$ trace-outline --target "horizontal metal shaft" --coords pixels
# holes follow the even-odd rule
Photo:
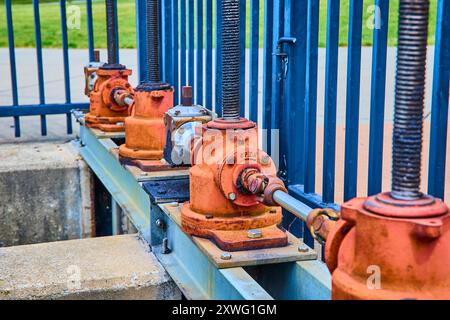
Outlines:
[[[300,201],[291,196],[285,192],[280,190],[278,190],[273,193],[273,198],[275,202],[283,208],[290,212],[300,219],[306,221],[309,214],[313,209],[308,206]]]

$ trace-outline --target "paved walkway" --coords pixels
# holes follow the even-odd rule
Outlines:
[[[370,89],[372,48],[362,48],[362,56],[360,114],[359,171],[360,179],[359,194],[364,194],[367,189],[368,129],[370,110]],[[337,96],[337,137],[336,186],[337,190],[336,201],[340,202],[342,198],[345,120],[346,84],[346,70],[347,48],[339,48],[339,64]],[[27,104],[38,103],[38,88],[35,49],[17,49],[16,54],[20,104]],[[61,49],[43,49],[46,90],[46,99],[47,103],[64,101],[63,65]],[[385,116],[386,121],[384,155],[384,189],[389,189],[391,123],[393,113],[396,49],[388,47],[387,59],[386,107]],[[325,50],[320,48],[319,53],[318,88],[318,104],[317,189],[320,194],[321,188],[322,148],[322,132],[324,113]],[[23,138],[19,139],[14,138],[13,118],[0,118],[0,142],[16,142],[40,138],[39,117],[21,117]],[[83,92],[84,84],[83,67],[88,60],[87,50],[69,50],[72,102],[88,101]],[[9,76],[9,65],[8,50],[0,47],[0,73],[4,75],[0,80],[0,105],[9,105],[11,101],[11,92]],[[49,136],[44,139],[65,139],[74,137],[65,135],[65,116],[58,115],[48,117]],[[137,76],[136,69],[137,65],[136,50],[123,49],[120,55],[121,62],[135,71],[130,80],[133,85],[137,85]],[[434,48],[430,47],[428,58],[426,107],[425,114],[429,113],[431,102],[430,97]],[[424,158],[428,158],[428,148],[429,134],[425,131]],[[102,49],[101,54],[102,60],[106,60],[106,52]],[[262,83],[262,63],[260,64],[260,83]],[[262,97],[262,84],[259,88],[260,102]],[[262,62],[262,51],[260,51],[260,62]],[[248,69],[247,71],[247,87],[248,85]],[[73,127],[77,130],[75,122]]]

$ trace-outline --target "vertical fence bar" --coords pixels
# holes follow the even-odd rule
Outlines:
[[[194,41],[195,41],[194,37],[195,33],[194,24],[194,0],[188,0],[188,33],[189,31],[188,40],[188,81],[189,85],[195,87],[194,78]],[[194,100],[195,102],[195,98],[193,96]]]
[[[282,37],[283,31],[283,16],[284,0],[280,0],[273,3],[273,35],[271,47],[271,58],[274,59],[272,63],[272,82],[270,112],[268,115],[269,123],[268,131],[267,146],[269,153],[272,157],[278,157],[277,150],[274,148],[278,147],[277,143],[274,144],[272,140],[277,138],[280,129],[281,109],[282,86],[282,82],[280,77],[281,73],[281,59],[278,57],[272,54],[276,52],[279,38]],[[280,159],[280,168],[284,165],[286,159]]]
[[[437,12],[436,33],[435,37],[436,41],[435,49],[432,97],[431,122],[429,164],[428,193],[443,200],[445,187],[445,168],[447,144],[447,135],[450,77],[450,2],[447,0],[439,0]]]
[[[307,28],[307,15],[298,15],[298,12],[307,12],[307,1],[285,0],[284,27],[284,33],[285,37],[291,37],[296,39],[296,43],[288,43],[284,44],[284,50],[288,55],[289,62],[288,63],[283,95],[285,96],[283,102],[281,124],[280,130],[283,134],[281,136],[281,154],[286,154],[287,166],[287,172],[286,181],[288,185],[304,183],[304,139],[291,139],[304,131],[305,115],[305,101],[306,47],[306,40],[303,36],[304,32]]]
[[[335,172],[335,159],[336,137],[336,116],[337,94],[338,51],[339,37],[339,12],[340,0],[328,0],[327,17],[327,36],[326,59],[325,88],[325,106],[324,110],[325,115],[324,122],[323,165],[323,201],[330,203],[334,202]]]
[[[213,7],[212,0],[206,0],[206,46],[205,69],[205,107],[212,111],[212,90],[213,86],[212,81],[212,68],[213,64],[212,53],[213,28],[213,16],[212,11]]]
[[[186,0],[181,0],[180,15],[181,15],[180,20],[180,51],[181,49],[180,58],[180,85],[185,87],[187,78],[186,57]]]
[[[345,146],[344,179],[344,202],[357,196],[357,177],[358,155],[358,138],[359,116],[360,82],[361,58],[362,15],[363,5],[363,0],[350,0],[349,15],[348,48],[346,105]]]
[[[259,11],[260,4],[260,0],[251,0],[250,5],[250,16],[251,20],[250,25],[250,62],[249,60],[250,67],[249,71],[250,75],[250,81],[249,104],[249,118],[251,121],[258,122],[258,74],[259,52],[259,19],[260,9]]]
[[[139,83],[147,80],[148,73],[147,58],[147,52],[146,29],[146,0],[136,0],[135,4],[136,10],[136,31],[138,59],[138,73]]]
[[[240,115],[245,118],[245,107],[246,103],[245,94],[246,90],[245,89],[245,83],[246,79],[245,75],[246,63],[246,57],[245,59],[246,53],[246,6],[247,0],[240,0],[240,41],[240,75],[241,73],[240,82],[240,91],[242,96],[240,100]]]
[[[12,11],[11,4],[11,0],[6,0],[5,2],[6,12],[8,39],[9,52],[10,66],[10,71],[12,94],[12,98],[13,106],[18,106],[18,93],[17,82],[16,63],[15,54],[14,33]],[[18,116],[14,116],[15,137],[20,137],[21,133],[20,124],[20,119]]]
[[[68,49],[67,24],[66,11],[66,0],[60,0],[60,11],[61,21],[62,43],[63,54],[64,70],[65,97],[65,103],[71,103],[70,80]],[[72,126],[71,113],[66,113],[67,133],[71,135],[73,131]]]
[[[372,65],[371,92],[370,127],[369,140],[369,153],[368,176],[368,196],[381,192],[382,183],[383,142],[384,128],[385,98],[386,68],[387,40],[388,34],[389,4],[389,0],[376,0],[375,5],[378,9],[380,14],[375,16],[373,42]]]
[[[40,19],[39,4],[39,0],[33,0],[34,21],[35,35],[36,52],[37,64],[38,77],[39,93],[39,101],[40,105],[44,105],[45,103],[44,80],[43,75],[43,68],[42,53],[41,40]],[[45,114],[40,116],[41,126],[41,135],[46,136],[47,134],[47,127],[46,118]]]
[[[196,103],[203,106],[203,0],[197,0],[196,7],[197,5],[197,23],[196,27],[197,31],[197,50],[196,67],[197,65],[196,72]]]
[[[179,40],[178,23],[179,13],[178,4],[179,0],[172,0],[172,16],[171,20],[172,22],[172,58],[173,64],[172,68],[173,72],[173,85],[175,89],[174,98],[174,105],[178,105],[180,89],[179,88]]]
[[[215,111],[219,117],[223,116],[222,115],[222,59],[221,55],[222,47],[221,43],[222,35],[222,0],[216,0],[216,30],[215,45],[216,63],[215,74],[216,78],[215,85]]]
[[[309,0],[307,13],[308,17],[307,26],[307,57],[306,61],[305,102],[305,175],[304,192],[309,193],[315,192],[315,174],[316,168],[315,164],[316,160],[316,126],[317,104],[317,82],[318,60],[318,43],[319,21],[319,12],[320,4],[319,0]]]
[[[86,3],[87,27],[88,41],[88,45],[89,61],[93,61],[95,60],[94,53],[94,44],[93,23],[92,4],[92,0],[87,0]]]
[[[272,95],[272,82],[273,78],[272,71],[273,58],[272,56],[273,34],[273,13],[274,5],[273,0],[264,0],[264,19],[263,60],[263,101],[262,124],[262,128],[264,129],[263,136],[263,148],[266,152],[270,152],[270,118]]]
[[[171,7],[171,0],[163,0],[163,5],[162,9],[163,13],[163,19],[161,19],[162,26],[163,40],[161,43],[162,50],[163,68],[163,81],[164,81],[172,85],[173,83],[173,76],[172,67],[175,63],[172,58],[172,38]]]

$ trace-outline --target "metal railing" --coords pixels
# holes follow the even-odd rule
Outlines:
[[[240,34],[241,52],[240,67],[241,71],[240,86],[246,97],[241,99],[240,114],[256,122],[262,113],[261,129],[279,133],[279,146],[266,139],[264,147],[274,155],[279,149],[280,173],[289,186],[290,193],[311,207],[336,207],[336,140],[339,36],[341,0],[328,0],[325,59],[325,77],[323,86],[318,86],[320,0],[239,0],[241,18]],[[175,103],[178,103],[181,86],[188,84],[194,87],[194,101],[220,114],[222,93],[221,88],[221,0],[161,0],[161,51],[162,79],[176,87]],[[348,48],[346,71],[344,178],[342,187],[344,201],[357,196],[359,178],[367,173],[367,194],[372,195],[382,190],[383,154],[385,115],[386,75],[390,2],[386,0],[371,1],[378,9],[379,27],[373,30],[372,64],[370,99],[368,173],[358,172],[359,145],[363,9],[364,0],[349,0]],[[428,173],[428,193],[444,198],[450,66],[450,0],[437,0],[435,47],[432,92],[431,127]],[[45,134],[45,114],[68,113],[70,109],[88,105],[71,103],[67,51],[67,31],[65,27],[65,0],[60,0],[66,95],[65,103],[53,105],[46,104],[43,93],[42,64],[37,0],[33,1],[36,18],[36,49],[38,53],[40,105],[18,106],[11,1],[6,1],[13,99],[13,106],[0,107],[0,116],[15,116],[16,136],[20,135],[19,117],[25,115],[41,115],[42,134]],[[139,80],[144,80],[147,73],[145,62],[146,53],[145,0],[136,0],[136,9]],[[319,141],[317,134],[318,88],[324,88],[324,141]],[[88,0],[86,4],[89,52],[89,59],[93,59],[92,3]],[[317,143],[323,147],[322,190],[316,188]],[[259,56],[261,32],[263,37],[261,62]],[[263,26],[259,27],[261,10],[264,16]],[[262,91],[262,104],[258,103],[260,87]],[[312,239],[305,233],[306,242],[311,245]],[[259,63],[263,63],[263,73],[258,71]],[[68,114],[68,133],[72,130]],[[250,44],[246,55],[246,39]],[[250,82],[246,91],[246,76]],[[245,30],[250,27],[248,39]]]
[[[39,103],[30,105],[21,105],[19,102],[19,91],[17,77],[16,61],[14,37],[14,24],[12,10],[11,0],[5,0],[6,16],[9,51],[10,72],[12,95],[12,105],[6,106],[0,106],[0,117],[14,117],[15,136],[20,138],[21,134],[20,117],[25,116],[40,116],[41,133],[43,136],[47,135],[47,122],[46,115],[59,114],[66,114],[66,125],[68,135],[73,132],[71,115],[70,110],[78,108],[83,109],[88,109],[88,103],[73,103],[71,99],[71,87],[70,82],[68,40],[66,8],[66,0],[59,0],[60,11],[61,33],[65,98],[63,102],[59,103],[46,103],[45,90],[44,71],[42,57],[41,24],[39,8],[39,0],[32,0],[34,16],[34,29],[37,64],[37,69],[39,97]],[[88,39],[88,52],[90,61],[94,61],[94,38],[93,29],[92,0],[86,0],[86,7]]]

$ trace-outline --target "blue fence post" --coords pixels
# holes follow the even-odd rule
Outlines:
[[[284,38],[290,41],[281,46],[282,52],[287,53],[287,64],[282,68],[281,72],[283,79],[283,98],[281,107],[280,140],[280,153],[281,157],[280,170],[286,170],[286,175],[280,176],[285,178],[285,182],[288,186],[300,184],[304,182],[304,138],[293,139],[293,137],[303,136],[305,120],[305,91],[306,69],[306,39],[303,35],[307,27],[307,15],[298,15],[298,12],[307,12],[308,4],[306,0],[284,0]],[[283,224],[290,227],[290,231],[298,237],[303,237],[304,223],[290,214],[285,213]],[[308,237],[313,241],[306,243],[312,247],[314,244],[312,237]]]
[[[180,56],[180,83],[181,87],[186,85],[187,78],[186,57],[186,17],[186,0],[181,0],[180,13],[180,51],[181,49]]]
[[[450,77],[450,2],[446,0],[439,0],[438,4],[436,24],[434,67],[432,94],[431,125],[429,159],[429,168],[428,193],[443,200],[445,187],[445,168],[447,145],[447,136]]]
[[[262,115],[263,141],[263,148],[266,152],[270,152],[270,117],[272,98],[272,77],[273,79],[272,71],[273,59],[272,55],[273,35],[273,13],[274,5],[273,0],[264,0],[264,23],[263,66],[263,110]]]
[[[92,4],[92,0],[87,0],[86,3],[86,12],[87,18],[86,16],[87,24],[88,43],[88,47],[89,61],[94,61],[95,57],[94,56],[94,42],[93,23]],[[138,7],[136,3],[136,8]]]
[[[213,40],[213,15],[212,11],[213,7],[212,0],[206,0],[206,45],[205,68],[205,79],[207,79],[205,82],[205,107],[212,111],[213,100],[212,102],[212,92],[213,84],[212,79],[213,57],[212,50],[213,44],[212,46]]]
[[[272,66],[271,101],[269,110],[265,111],[269,113],[264,117],[267,122],[266,127],[268,131],[267,144],[267,149],[272,157],[278,157],[279,152],[278,148],[280,144],[272,143],[273,139],[279,137],[275,132],[279,134],[280,124],[281,114],[280,110],[282,93],[282,82],[280,77],[281,73],[281,59],[273,54],[277,51],[278,41],[282,36],[284,24],[283,23],[283,16],[284,0],[280,0],[273,3],[273,33],[271,49],[271,58],[273,59]],[[283,163],[287,159],[280,159],[280,167],[282,167]]]
[[[67,25],[66,8],[66,0],[60,0],[60,11],[61,21],[62,43],[63,56],[64,70],[65,97],[65,103],[67,104],[71,103],[70,80],[69,64],[68,49]],[[67,133],[71,135],[73,131],[72,126],[71,112],[67,113],[66,112]]]
[[[259,65],[259,19],[260,9],[259,11],[260,4],[260,0],[251,0],[250,5],[250,15],[251,19],[250,26],[250,58],[249,62],[250,66],[249,72],[250,76],[249,109],[249,118],[251,121],[258,122],[258,87],[259,81],[258,77]]]
[[[347,79],[346,110],[345,135],[345,153],[344,176],[344,202],[357,196],[357,178],[358,156],[358,140],[359,118],[360,82],[361,58],[362,15],[363,5],[363,0],[350,0],[349,17],[348,46]]]
[[[136,31],[138,59],[138,77],[140,82],[147,80],[148,72],[147,59],[146,22],[146,0],[136,0],[135,4],[136,14]]]
[[[240,90],[241,94],[240,105],[240,113],[241,117],[246,117],[245,112],[246,112],[245,108],[246,102],[245,96],[246,96],[245,84],[246,76],[245,78],[246,70],[246,58],[245,60],[246,52],[246,6],[247,0],[240,0],[240,7],[239,5],[240,13],[240,54]]]
[[[163,75],[162,80],[172,85],[173,83],[173,76],[172,67],[174,63],[172,55],[172,37],[171,4],[171,0],[163,0],[162,13],[163,20],[161,18],[162,28],[162,32],[163,40],[161,44],[163,65]]]
[[[335,174],[335,159],[336,137],[336,116],[337,94],[338,49],[339,39],[339,14],[340,0],[328,0],[327,19],[327,35],[326,58],[325,84],[324,131],[323,156],[323,191],[322,193],[323,201],[330,203],[334,202]]]
[[[305,171],[304,193],[311,193],[315,192],[316,150],[316,127],[317,105],[317,82],[318,60],[318,41],[319,19],[319,11],[320,5],[319,0],[308,0],[308,9],[307,14],[308,18],[307,25],[307,53],[306,66],[305,97],[305,154]]]
[[[39,93],[39,101],[40,105],[44,105],[45,103],[44,80],[43,75],[42,49],[41,46],[41,38],[40,21],[39,4],[39,0],[33,0],[34,21],[35,35],[36,52],[37,64],[38,77]],[[46,118],[45,114],[40,116],[41,124],[41,135],[47,135],[47,127]]]
[[[389,13],[389,0],[376,0],[375,5],[379,9],[380,15],[375,15],[375,19],[380,19],[380,21],[374,21],[375,29],[374,28],[372,59],[371,98],[369,145],[368,185],[368,196],[381,192],[382,182],[383,141],[384,129],[385,97],[386,69],[387,44]]]
[[[11,78],[12,98],[12,106],[18,106],[18,92],[17,83],[16,62],[15,55],[14,32],[13,21],[11,4],[11,0],[6,0],[5,3],[8,34],[9,57],[10,61],[10,74]],[[17,116],[15,116],[14,119],[15,137],[20,137],[21,133],[20,124],[20,118]]]
[[[188,0],[188,56],[188,82],[190,86],[195,87],[194,78],[194,70],[195,72],[194,65],[194,44],[195,40],[194,35],[195,35],[194,22],[194,0]],[[193,95],[195,95],[195,91],[194,90]],[[195,96],[194,98],[193,96],[194,100],[195,102]]]
[[[175,90],[174,95],[174,105],[178,105],[180,89],[179,88],[179,34],[178,29],[179,23],[178,25],[179,13],[178,4],[179,0],[172,0],[172,11],[171,15],[172,29],[172,60],[173,64],[172,68],[173,72],[173,85]]]
[[[221,43],[222,33],[222,0],[216,0],[216,29],[215,46],[216,64],[215,75],[216,79],[215,84],[215,105],[214,109],[218,116],[218,117],[222,117],[222,60],[221,53],[222,47]]]
[[[288,185],[304,183],[304,139],[291,139],[304,132],[305,114],[305,106],[306,40],[303,36],[304,32],[307,28],[307,15],[298,15],[298,12],[307,12],[307,1],[303,0],[285,0],[284,29],[284,37],[296,38],[295,43],[291,42],[284,44],[284,50],[288,55],[288,62],[286,72],[286,78],[284,82],[283,103],[281,110],[282,115],[280,129],[281,133],[280,150],[282,155],[286,155],[287,165],[287,181]]]
[[[197,38],[196,73],[196,103],[203,106],[203,0],[197,0],[196,7],[197,5],[197,23],[196,27],[197,31]]]

